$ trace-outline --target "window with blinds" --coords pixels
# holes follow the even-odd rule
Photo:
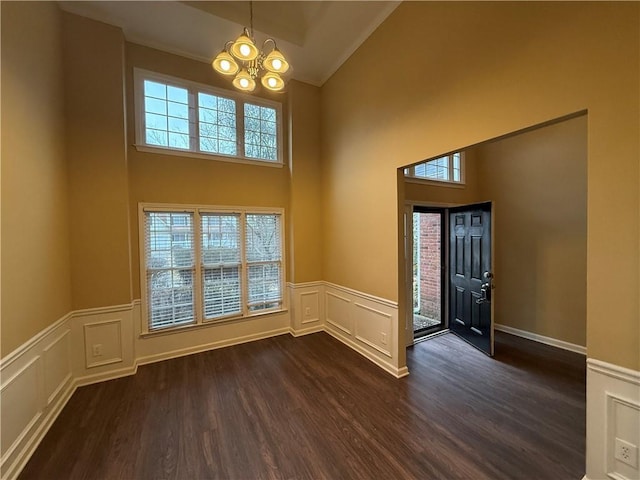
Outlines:
[[[144,225],[143,258],[145,303],[149,331],[234,318],[280,309],[283,305],[283,255],[282,212],[229,211],[195,207],[177,211],[156,206],[140,205]]]
[[[454,183],[464,183],[463,175],[464,157],[462,152],[455,152],[455,153],[434,159],[406,168],[404,172],[406,177],[443,182]]]

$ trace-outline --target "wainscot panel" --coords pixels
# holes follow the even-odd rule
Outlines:
[[[326,316],[325,331],[352,348],[388,372],[397,377],[408,375],[408,370],[406,366],[398,367],[397,336],[399,332],[398,312],[397,303],[373,296],[344,287],[325,282],[325,309]]]
[[[640,478],[640,470],[638,466],[638,448],[640,444],[640,372],[624,368],[594,359],[587,359],[587,470],[586,479],[636,480]],[[620,451],[621,455],[616,455],[616,444],[627,449]]]
[[[325,316],[324,311],[324,282],[310,282],[308,283],[295,284],[289,283],[289,297],[291,300],[291,335],[298,336],[319,332],[324,330],[324,320]]]
[[[15,478],[26,463],[73,392],[73,380],[71,366],[71,349],[69,324],[70,313],[60,319],[4,358],[0,365],[0,422],[2,426],[0,440],[0,476],[4,479]]]

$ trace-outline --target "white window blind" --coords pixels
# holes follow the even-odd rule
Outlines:
[[[277,307],[282,303],[281,280],[281,263],[282,257],[280,231],[280,216],[268,214],[247,214],[246,219],[246,253],[248,268],[249,295],[248,302],[249,310],[253,311]]]
[[[241,211],[216,211],[212,208],[187,208],[183,211],[164,211],[160,207],[142,207],[144,222],[144,272],[148,326],[148,331],[240,317],[283,308],[282,213]]]
[[[202,213],[201,218],[201,257],[202,267],[204,315],[205,319],[211,319],[241,313],[241,262],[240,239],[240,214],[222,214]]]
[[[455,153],[421,163],[405,169],[405,176],[422,179],[453,183],[463,183],[463,164],[461,151]]]
[[[193,215],[189,213],[149,212],[145,216],[145,226],[146,276],[149,317],[149,325],[151,329],[171,327],[194,322],[194,274]]]

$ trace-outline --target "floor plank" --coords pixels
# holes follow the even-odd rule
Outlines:
[[[23,471],[20,479],[76,478],[81,479],[381,479],[581,479],[585,471],[585,357],[498,332],[495,359],[490,359],[449,333],[421,342],[408,350],[409,377],[397,380],[327,334],[320,333],[298,338],[282,336],[139,367],[137,375],[77,389]]]

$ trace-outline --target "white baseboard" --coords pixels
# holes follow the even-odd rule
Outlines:
[[[348,346],[384,370],[397,378],[405,377],[409,374],[408,368],[406,367],[399,369],[394,366],[390,363],[383,360],[377,356],[373,355],[366,349],[347,337],[330,328],[324,330],[330,335],[339,341]]]
[[[289,327],[277,329],[244,336],[231,338],[199,345],[195,347],[184,348],[138,358],[136,364],[138,366],[190,355],[207,351],[245,343],[264,339],[285,334],[290,333]]]
[[[534,341],[584,355],[586,355],[586,347],[545,336],[499,324],[494,325],[495,330],[510,334]]]
[[[302,329],[296,329],[290,328],[289,333],[294,337],[299,337],[307,335],[316,333],[323,332],[325,331],[325,327],[321,325],[318,326],[310,327]]]

